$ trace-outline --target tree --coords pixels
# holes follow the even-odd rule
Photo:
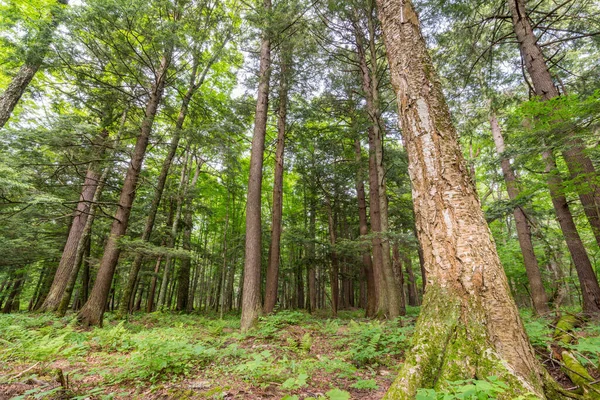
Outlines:
[[[524,210],[521,206],[517,205],[513,211],[519,243],[523,257],[531,291],[531,296],[535,311],[540,314],[548,312],[547,298],[543,284],[539,266],[534,251],[531,235],[531,228]],[[508,158],[504,155],[505,151],[505,147],[503,135],[498,121],[496,115],[492,112],[490,119],[490,125],[497,153],[501,158],[501,166],[510,200],[514,201],[519,197],[520,193],[517,180]]]
[[[555,85],[543,54],[528,17],[525,5],[525,0],[508,0],[508,5],[511,12],[513,27],[527,71],[531,79],[536,94],[543,102],[560,96],[559,91]],[[596,183],[597,174],[591,159],[585,153],[586,149],[582,140],[571,131],[561,134],[564,148],[562,152],[572,178],[583,181],[577,187],[578,194],[588,220],[596,237],[596,241],[600,246],[600,186]]]
[[[60,22],[64,7],[68,4],[68,0],[56,0],[57,4],[49,4],[50,21],[42,21],[42,26],[34,36],[31,45],[27,50],[23,64],[3,93],[0,96],[0,128],[4,127],[29,84],[42,65],[46,54],[49,48],[53,37],[54,31]]]
[[[377,0],[394,89],[397,94],[403,136],[408,155],[418,237],[423,249],[428,284],[421,312],[412,342],[412,349],[396,380],[386,395],[390,399],[414,398],[419,387],[438,387],[448,381],[477,377],[497,376],[509,386],[503,398],[511,398],[529,391],[542,398],[552,385],[546,383],[547,375],[538,361],[524,331],[516,306],[510,295],[507,282],[464,159],[443,93],[421,32],[419,20],[411,2],[407,0]]]
[[[259,81],[251,153],[249,178],[246,209],[246,234],[244,274],[241,323],[241,331],[245,332],[255,325],[261,310],[260,292],[261,272],[261,196],[263,157],[268,111],[269,89],[271,58],[270,29],[265,27],[261,35]],[[264,0],[263,5],[265,14],[269,16],[271,9],[271,0]]]

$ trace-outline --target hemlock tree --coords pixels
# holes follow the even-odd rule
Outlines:
[[[56,0],[56,4],[50,4],[50,21],[41,21],[42,26],[34,36],[31,46],[26,51],[24,63],[12,79],[9,85],[0,96],[0,129],[4,126],[9,119],[13,111],[30,83],[42,65],[51,43],[54,32],[59,23],[64,6],[68,5],[68,0]]]
[[[249,178],[246,209],[246,234],[244,272],[241,323],[242,332],[246,331],[256,324],[261,310],[260,288],[261,278],[261,200],[263,156],[267,122],[271,57],[271,48],[270,31],[267,25],[263,30],[260,49],[259,81],[251,152]],[[264,0],[263,5],[265,14],[269,16],[271,9],[271,0]]]
[[[553,382],[537,359],[526,335],[515,304],[510,294],[506,278],[465,162],[442,90],[420,30],[419,20],[410,0],[377,0],[393,85],[397,95],[402,131],[408,155],[418,238],[422,245],[427,279],[427,290],[412,342],[412,348],[396,380],[386,395],[386,399],[413,399],[418,388],[433,388],[443,386],[446,381],[497,376],[509,386],[498,398],[510,399],[529,392],[540,398],[559,398]]]

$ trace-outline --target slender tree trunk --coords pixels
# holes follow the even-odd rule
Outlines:
[[[544,56],[527,15],[525,0],[507,0],[512,17],[513,26],[526,67],[536,93],[543,100],[549,100],[560,95],[555,85]],[[586,155],[584,142],[571,130],[563,134],[564,143],[567,147],[562,153],[572,178],[580,180],[586,184],[577,184],[577,190],[587,218],[591,226],[597,242],[600,246],[600,187],[597,183],[597,174],[591,159]]]
[[[261,42],[259,81],[254,130],[251,152],[249,180],[247,196],[246,215],[246,236],[243,292],[241,322],[241,331],[245,332],[255,325],[261,310],[260,288],[261,278],[261,199],[262,173],[268,106],[270,71],[271,58],[270,53],[271,44],[268,32],[265,28]],[[271,0],[264,0],[263,4],[266,14],[271,12]]]
[[[275,162],[275,171],[273,191],[272,226],[271,242],[268,257],[264,306],[263,312],[266,314],[272,313],[277,301],[277,296],[280,256],[280,241],[282,229],[283,189],[284,154],[286,127],[287,105],[287,97],[288,85],[286,81],[287,69],[286,61],[282,61],[280,74],[279,105],[277,121],[277,131],[278,131]],[[288,58],[286,54],[282,54],[282,58]]]
[[[439,388],[454,380],[495,376],[507,384],[506,392],[499,395],[498,399],[511,399],[528,392],[544,399],[543,378],[549,376],[538,361],[526,335],[515,304],[510,295],[507,281],[465,162],[439,80],[429,56],[416,13],[410,0],[377,0],[390,67],[392,83],[397,96],[403,137],[409,158],[409,166],[418,236],[422,245],[428,282],[427,291],[412,341],[412,347],[398,376],[386,395],[386,399],[415,399],[417,388]]]
[[[167,73],[171,60],[171,52],[162,58],[161,63],[156,75],[156,80],[150,91],[150,95],[146,107],[145,114],[123,185],[116,213],[100,264],[96,280],[88,299],[78,314],[78,318],[83,325],[102,325],[105,304],[108,298],[120,252],[118,241],[126,232],[133,203],[135,196],[137,183],[141,170],[154,120],[163,94]]]
[[[367,219],[365,189],[363,179],[363,173],[361,151],[361,147],[359,139],[354,140],[356,160],[358,166],[356,180],[356,186],[359,215],[359,232],[362,237],[366,236],[369,231]],[[366,307],[365,309],[366,317],[371,317],[375,316],[377,308],[377,295],[371,255],[367,248],[362,254],[362,262],[364,274],[366,281]]]
[[[228,201],[224,228],[223,235],[223,261],[221,273],[221,282],[220,305],[220,319],[223,319],[224,308],[225,298],[225,290],[227,271],[227,260],[228,262],[227,254],[227,239],[229,223],[229,199],[226,200]]]
[[[551,150],[545,150],[543,156],[546,166],[547,181],[556,215],[572,259],[579,279],[582,295],[582,307],[584,312],[590,314],[600,314],[600,289],[598,281],[584,245],[580,237],[575,224],[566,198],[562,190],[563,184]]]
[[[144,228],[141,239],[145,242],[149,241],[152,233],[157,212],[159,207],[169,171],[174,157],[178,148],[185,120],[187,116],[190,103],[194,95],[203,83],[208,69],[212,66],[212,62],[208,63],[203,72],[199,80],[197,75],[199,64],[199,57],[194,57],[193,65],[187,90],[183,98],[171,141],[168,152],[163,162],[156,186],[153,198],[149,208]],[[128,312],[127,307],[130,303],[130,299],[134,284],[136,280],[143,261],[143,254],[137,254],[131,265],[130,271],[127,282],[122,293],[121,306],[118,313],[123,316]]]
[[[16,306],[25,278],[24,273],[20,271],[16,276],[13,282],[12,288],[9,293],[8,297],[4,306],[1,311],[6,314],[7,314],[19,309]]]
[[[335,249],[337,239],[336,238],[335,225],[332,204],[328,198],[326,198],[326,205],[328,216],[328,229],[331,248],[330,252],[331,262],[330,278],[331,292],[331,301],[332,313],[335,318],[337,316],[339,296],[339,284],[338,280],[339,270],[339,262],[338,255]]]
[[[410,255],[405,253],[403,256],[403,260],[405,268],[407,275],[407,282],[408,304],[411,306],[418,306],[419,304],[415,277],[412,265],[412,261]]]
[[[525,268],[529,282],[530,291],[535,311],[539,314],[543,314],[549,312],[547,296],[543,284],[540,269],[534,251],[531,235],[531,229],[525,211],[518,205],[513,211],[519,243],[523,256]],[[510,164],[509,159],[504,156],[505,146],[500,126],[494,113],[490,117],[490,124],[493,137],[497,152],[501,158],[501,165],[509,197],[513,201],[519,196],[520,192],[517,180]]]
[[[34,45],[27,51],[26,60],[17,73],[13,78],[4,92],[0,96],[0,128],[4,127],[23,94],[26,89],[41,66],[50,46],[53,34],[60,21],[60,16],[63,6],[67,5],[67,0],[57,0],[58,5],[52,5],[51,20],[46,26],[42,27],[34,41]]]
[[[154,274],[151,280],[150,288],[148,294],[147,303],[147,307],[146,312],[151,313],[154,308],[154,299],[160,267],[162,260],[162,256],[159,256],[156,261],[154,272]]]
[[[191,251],[191,237],[193,229],[193,218],[195,189],[203,163],[198,159],[192,180],[188,187],[184,201],[185,203],[184,224],[182,245],[184,250]],[[190,279],[191,259],[191,255],[182,259],[178,277],[178,286],[176,311],[187,311],[187,302],[189,297]]]
[[[102,173],[97,170],[97,165],[93,163],[88,167],[77,207],[73,215],[73,219],[69,231],[67,240],[65,244],[60,262],[55,274],[53,282],[43,304],[39,311],[51,312],[57,310],[60,304],[73,272],[78,267],[75,263],[82,237],[84,233],[91,207],[94,201],[94,195],[99,184]],[[102,148],[96,152],[98,157],[102,156],[104,152],[105,146],[104,142],[108,134],[108,130],[103,130],[98,145]]]
[[[308,295],[308,308],[311,313],[317,310],[317,295],[316,272],[316,251],[315,247],[316,237],[316,201],[314,198],[314,193],[311,192],[311,197],[309,201],[310,206],[309,229],[308,260],[307,273]]]

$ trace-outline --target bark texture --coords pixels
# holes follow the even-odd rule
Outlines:
[[[102,325],[103,315],[108,298],[120,252],[118,241],[126,232],[133,203],[135,198],[137,182],[140,174],[154,120],[163,95],[167,73],[171,60],[171,54],[167,54],[162,59],[159,68],[156,73],[156,79],[150,91],[150,95],[146,106],[145,113],[126,175],[121,192],[116,213],[100,264],[96,280],[87,301],[77,315],[79,320],[84,326],[95,325]]]
[[[570,173],[572,179],[578,180],[577,191],[587,218],[591,226],[598,244],[600,245],[600,186],[596,183],[597,176],[595,168],[590,158],[586,155],[584,142],[572,131],[562,132],[564,149],[562,154]],[[525,5],[525,0],[507,0],[512,17],[513,26],[525,64],[528,73],[531,78],[536,95],[543,100],[549,100],[559,96],[560,94],[554,83],[553,79],[528,17]]]
[[[268,108],[270,70],[271,58],[270,54],[271,48],[269,33],[265,30],[261,41],[260,60],[259,81],[254,130],[251,151],[249,179],[246,209],[246,230],[245,255],[241,323],[242,332],[247,331],[256,324],[261,310],[260,288],[261,276],[261,195],[263,158]],[[264,0],[263,6],[266,12],[271,12],[271,0]]]
[[[389,62],[393,86],[397,96],[403,135],[408,155],[418,237],[422,245],[428,283],[424,301],[412,341],[412,348],[396,380],[386,395],[386,399],[413,399],[418,388],[440,388],[449,380],[486,377],[495,375],[508,384],[507,392],[497,397],[508,400],[528,392],[544,399],[543,379],[545,372],[537,360],[526,335],[515,304],[510,295],[508,284],[458,142],[457,134],[437,76],[420,30],[419,20],[411,2],[407,0],[377,0]]]
[[[519,244],[523,255],[524,264],[528,279],[530,288],[530,293],[535,311],[539,314],[549,313],[548,300],[543,284],[540,269],[535,255],[532,241],[530,225],[526,214],[522,207],[516,206],[513,212]],[[501,129],[496,117],[493,113],[490,117],[490,125],[497,153],[500,157],[502,170],[508,194],[511,201],[515,201],[518,197],[520,193],[517,180],[509,160],[504,154],[505,150],[504,140]]]

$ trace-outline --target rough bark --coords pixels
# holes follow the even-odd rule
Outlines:
[[[360,141],[356,139],[354,144],[355,148],[356,161],[358,166],[356,180],[356,187],[358,204],[359,218],[359,232],[361,236],[366,236],[369,231],[366,208],[366,199],[363,178],[363,173]],[[366,317],[374,317],[376,313],[377,303],[377,295],[375,285],[375,280],[373,270],[373,266],[370,252],[367,248],[362,255],[363,269],[366,280],[366,302],[365,311]]]
[[[23,94],[43,63],[45,56],[48,51],[54,32],[60,21],[60,16],[62,7],[68,4],[67,0],[58,0],[55,7],[51,12],[51,21],[39,31],[34,41],[34,44],[27,52],[24,63],[11,81],[6,89],[0,96],[0,128],[4,127]]]
[[[254,129],[251,150],[249,181],[247,194],[246,215],[246,233],[243,291],[241,321],[241,332],[247,331],[256,324],[261,310],[260,288],[261,278],[261,200],[262,172],[268,108],[271,57],[270,56],[271,44],[268,31],[265,28],[261,42],[259,80]],[[263,5],[265,12],[269,13],[271,9],[271,0],[264,0]]]
[[[150,95],[146,105],[145,114],[126,175],[121,192],[116,213],[100,264],[96,280],[87,301],[77,315],[79,320],[83,325],[102,325],[102,321],[105,307],[108,298],[120,252],[118,241],[126,232],[132,207],[136,192],[137,183],[141,170],[153,124],[163,93],[168,70],[171,60],[170,52],[162,58],[156,74],[156,79],[150,91]]]
[[[272,313],[277,300],[277,296],[280,256],[280,243],[282,228],[283,192],[284,154],[286,128],[288,84],[286,80],[288,72],[287,60],[289,56],[282,53],[283,60],[281,64],[280,76],[279,103],[277,119],[277,143],[276,147],[272,210],[271,241],[268,256],[264,305],[263,310],[265,314]]]
[[[546,165],[547,182],[553,206],[560,226],[575,267],[580,284],[583,302],[582,306],[584,313],[593,314],[600,314],[600,289],[597,278],[584,245],[580,237],[578,232],[566,198],[562,191],[563,186],[562,179],[556,165],[554,156],[551,150],[545,150],[542,155]]]
[[[494,374],[507,384],[507,391],[499,395],[498,399],[511,399],[528,392],[544,399],[543,379],[547,375],[536,358],[523,327],[515,304],[510,295],[507,280],[500,262],[464,159],[440,83],[428,53],[415,10],[410,0],[377,0],[390,67],[392,83],[397,97],[404,143],[407,150],[418,237],[422,245],[428,283],[424,301],[412,341],[412,348],[396,380],[386,394],[386,399],[413,399],[418,388],[441,388],[448,381],[472,378],[483,379]]]
[[[525,62],[525,66],[530,77],[536,94],[543,100],[549,100],[559,96],[560,94],[554,83],[553,79],[528,17],[525,5],[525,0],[507,0],[512,17],[514,31],[517,37],[521,53]],[[562,154],[570,173],[572,179],[578,179],[581,183],[576,186],[579,197],[598,244],[600,245],[600,186],[596,183],[597,176],[595,168],[590,158],[586,155],[584,142],[571,131],[567,131],[562,134],[565,147]]]
[[[532,241],[530,225],[526,214],[522,207],[516,206],[513,211],[518,239],[522,254],[525,268],[529,282],[530,292],[535,312],[542,314],[549,312],[548,299],[543,284],[540,270],[534,250]],[[497,152],[500,157],[501,166],[508,194],[511,201],[514,201],[519,197],[520,191],[517,180],[509,160],[504,154],[505,150],[505,145],[500,126],[494,113],[490,117],[490,123],[492,134]]]

